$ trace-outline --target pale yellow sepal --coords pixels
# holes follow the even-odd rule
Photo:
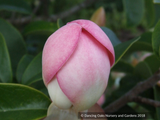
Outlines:
[[[78,113],[76,113],[71,109],[66,109],[68,110],[62,109],[60,109],[53,104],[55,103],[51,103],[51,104],[48,109],[47,114],[47,118],[46,116],[45,120],[81,120],[79,119],[78,118]]]
[[[160,88],[160,79],[157,83],[157,84]]]
[[[93,14],[91,18],[91,22],[92,21],[98,25],[101,26],[105,26],[106,18],[105,11],[103,7],[100,7],[100,8],[96,10]]]

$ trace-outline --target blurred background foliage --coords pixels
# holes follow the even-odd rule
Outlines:
[[[5,84],[0,84],[0,110],[0,119],[7,120],[16,116],[20,119],[23,120],[37,119],[45,117],[48,106],[50,103],[47,90],[42,80],[42,68],[41,61],[43,46],[49,36],[59,28],[72,20],[81,19],[91,19],[95,13],[96,16],[93,20],[97,17],[102,17],[98,15],[104,10],[105,23],[101,27],[104,32],[108,35],[115,49],[116,64],[112,67],[109,82],[105,94],[106,100],[102,107],[104,108],[123,95],[138,83],[143,81],[153,75],[160,67],[160,53],[159,49],[160,44],[159,40],[160,36],[159,27],[160,29],[160,22],[158,22],[160,18],[160,0],[0,0],[0,65],[1,63],[0,72],[0,82]],[[151,119],[160,120],[160,109],[147,105],[134,102],[130,102],[116,112],[125,111],[123,112],[129,111],[134,113],[149,112],[147,119]],[[141,96],[155,100],[160,100],[159,96],[160,88],[156,86],[144,92]],[[3,112],[5,111],[18,109],[21,109],[21,114],[18,112]],[[22,91],[8,93],[5,89],[10,89],[11,91],[17,89]],[[29,108],[30,117],[26,116],[25,112]],[[11,97],[12,103],[8,106]],[[39,110],[39,112],[35,113],[33,111]],[[99,11],[96,15],[96,10],[100,10]],[[17,96],[23,96],[22,99]],[[19,83],[17,84],[10,84],[12,83]],[[25,97],[23,93],[27,95]],[[41,99],[41,101],[37,100]]]
[[[99,7],[103,7],[105,9],[106,15],[106,27],[107,27],[116,33],[116,34],[121,41],[125,41],[140,35],[152,27],[156,24],[160,16],[160,13],[157,11],[160,11],[160,5],[158,4],[153,4],[152,0],[130,0],[130,3],[125,2],[128,0],[98,0],[100,1],[92,0],[16,0],[16,2],[8,0],[2,1],[4,0],[0,0],[0,16],[3,18],[8,20],[21,31],[23,31],[28,24],[33,21],[41,20],[50,21],[55,23],[59,17],[55,15],[58,15],[63,12],[67,11],[75,6],[81,6],[81,2],[82,4],[83,2],[85,7],[81,7],[78,11],[74,10],[72,11],[77,11],[73,14],[68,15],[69,14],[68,12],[66,17],[60,16],[61,17],[64,24],[65,24],[70,21],[77,19],[90,19],[95,10],[99,8]],[[132,12],[133,14],[132,15],[128,15],[127,12]],[[140,17],[135,17],[134,14],[136,14]],[[55,29],[57,29],[55,24]],[[29,17],[30,15],[31,19]]]

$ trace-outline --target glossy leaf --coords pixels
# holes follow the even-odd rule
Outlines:
[[[153,27],[155,19],[155,10],[153,2],[153,0],[145,0],[145,7],[146,13],[145,11],[147,23],[149,27]]]
[[[133,26],[134,25],[138,25],[141,21],[143,17],[144,13],[144,0],[123,0],[123,2],[127,18],[127,21],[128,25]]]
[[[35,21],[37,22],[33,22],[28,25],[24,28],[23,34],[26,35],[35,33],[34,34],[36,33],[37,34],[48,34],[49,35],[56,31],[57,27],[56,24],[50,22],[42,21]]]
[[[46,95],[49,96],[48,91],[42,79],[38,81],[33,82],[35,83],[30,84],[30,86],[42,92]]]
[[[139,40],[133,44],[127,52],[126,54],[130,54],[134,52],[141,51],[153,52],[152,43],[152,39],[151,41],[152,37],[152,33],[150,32],[145,32],[147,33],[142,34]]]
[[[149,67],[152,72],[152,76],[155,72],[157,72],[160,67],[160,61],[156,55],[152,55],[148,57],[144,60],[146,63],[147,63]]]
[[[47,39],[49,36],[50,35],[38,34],[30,34],[32,35],[27,35],[26,38],[27,49],[29,54],[35,55],[42,51],[45,43]]]
[[[115,46],[121,43],[121,42],[117,37],[113,31],[106,27],[101,27],[101,28],[106,34],[109,38],[112,43],[113,46]]]
[[[160,101],[160,94],[159,96],[160,92],[160,87],[159,86],[155,86],[154,89],[154,96],[156,101]],[[156,107],[156,116],[157,120],[160,120],[160,107]]]
[[[22,77],[22,83],[25,84],[29,85],[30,84],[37,81],[42,79],[42,53],[39,53],[30,63],[26,69]]]
[[[1,92],[0,99],[0,119],[5,120],[37,120],[42,118],[46,116],[48,107],[51,102],[49,99],[49,98],[39,91],[30,87],[18,84],[12,84],[0,83],[0,94]]]
[[[153,0],[154,3],[160,3],[160,0]]]
[[[5,82],[11,82],[12,80],[12,74],[11,63],[8,50],[5,42],[4,38],[0,32],[0,67],[1,65],[0,70],[0,81]]]
[[[0,19],[0,31],[4,37],[5,41],[7,45],[7,49],[8,48],[11,61],[12,69],[14,74],[16,71],[16,70],[18,63],[21,58],[26,52],[26,47],[23,39],[20,33],[10,24],[4,20],[2,19]]]
[[[152,116],[150,117],[154,117],[152,118],[156,117],[153,115],[155,115],[155,111],[156,111],[155,107],[147,104],[141,103],[136,103],[138,104],[145,108],[148,112],[149,111],[148,113]],[[150,99],[154,99],[154,95],[153,88],[151,88],[147,90],[140,94],[140,96],[146,98]]]
[[[156,54],[156,55],[160,56],[160,50],[159,52],[160,48],[160,21],[156,24],[152,37],[152,45],[153,49]]]
[[[132,40],[119,44],[114,47],[115,53],[115,63],[114,66],[116,64],[127,51],[136,41],[140,39],[140,37],[139,37],[137,38],[136,38]]]
[[[155,14],[155,16],[154,27],[160,19],[160,11],[159,13],[160,9],[160,4],[154,4]]]
[[[120,60],[112,69],[113,71],[122,72],[129,73],[133,73],[134,69],[134,67],[130,64],[122,60]]]
[[[21,83],[22,77],[23,74],[29,64],[33,58],[33,56],[27,54],[23,56],[20,61],[18,65],[16,73],[16,77],[18,82]]]
[[[0,0],[0,10],[5,10],[19,12],[20,13],[31,14],[31,9],[29,5],[28,5],[26,1],[20,0],[15,0],[17,1],[11,0]]]
[[[151,70],[146,62],[140,62],[140,64],[139,62],[135,68],[135,73],[139,75],[145,79],[150,78],[148,77],[152,76],[152,71]]]

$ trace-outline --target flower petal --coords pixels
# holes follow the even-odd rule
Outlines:
[[[108,57],[108,53],[104,46],[102,45],[92,36],[85,30],[83,29],[77,46],[74,52],[69,59],[66,64],[62,67],[57,74],[57,80],[59,84],[59,85],[63,92],[69,99],[72,103],[76,110],[79,111],[85,110],[89,108],[97,102],[100,97],[103,93],[106,87],[109,75],[110,69],[110,62]]]
[[[56,106],[61,109],[69,109],[72,105],[72,103],[70,101],[62,91],[58,84],[57,79],[55,78],[48,84],[47,88],[48,86],[48,91],[52,101],[54,104]]]
[[[43,51],[42,62],[43,78],[44,82],[46,85],[50,82],[57,72],[64,64],[68,59],[74,51],[77,45],[81,31],[81,26],[75,23],[71,24],[66,25],[59,29],[50,36],[45,44]]]
[[[99,41],[103,46],[105,46],[108,51],[108,53],[110,60],[110,65],[113,66],[115,60],[114,49],[112,45],[112,44],[107,36],[103,31],[104,30],[99,29],[101,28],[93,22],[88,20],[76,20],[71,22],[70,22],[67,24],[73,23],[77,23],[83,27],[81,28],[83,28],[87,31],[94,37],[95,37],[95,39]]]

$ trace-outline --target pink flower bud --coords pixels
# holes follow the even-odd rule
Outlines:
[[[72,107],[77,111],[82,111],[87,109],[94,105],[98,100],[101,96],[106,88],[111,66],[113,65],[114,61],[114,50],[112,45],[107,35],[103,32],[99,26],[92,22],[88,20],[75,20],[62,27],[55,32],[50,36],[45,44],[43,51],[42,62],[43,80],[48,89],[48,91],[53,103],[56,106],[61,109],[68,109]]]

